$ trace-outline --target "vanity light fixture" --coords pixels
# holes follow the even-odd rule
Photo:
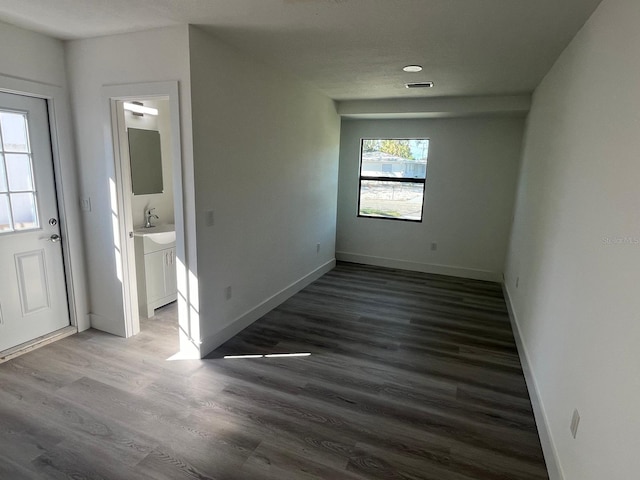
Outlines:
[[[135,115],[142,116],[140,115],[148,114],[154,116],[158,116],[158,109],[150,107],[146,107],[140,102],[124,102],[123,106],[125,110],[131,111]]]
[[[417,73],[422,71],[423,69],[423,67],[419,65],[408,65],[404,67],[403,66],[403,71],[410,73]]]

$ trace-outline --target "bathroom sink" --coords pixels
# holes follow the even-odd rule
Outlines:
[[[155,243],[164,245],[174,243],[176,238],[175,231],[175,226],[172,224],[168,224],[164,225],[161,225],[148,228],[139,228],[134,231],[134,235],[143,237],[147,240],[153,241]]]

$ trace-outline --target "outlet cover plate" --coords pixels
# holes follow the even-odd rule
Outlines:
[[[205,224],[207,227],[211,227],[214,226],[214,212],[211,210],[209,210],[205,212]]]

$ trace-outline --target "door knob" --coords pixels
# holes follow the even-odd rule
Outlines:
[[[53,243],[59,242],[61,239],[61,237],[57,234],[52,234],[49,238],[49,240]]]

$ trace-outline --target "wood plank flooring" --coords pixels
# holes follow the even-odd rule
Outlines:
[[[548,478],[527,391],[499,284],[341,263],[337,268],[252,325],[202,361],[166,361],[178,349],[175,306],[164,307],[152,320],[144,321],[142,334],[126,341],[91,329],[0,365],[0,479],[127,479],[310,480],[319,479],[536,480]],[[305,357],[225,359],[230,354],[311,353]]]

